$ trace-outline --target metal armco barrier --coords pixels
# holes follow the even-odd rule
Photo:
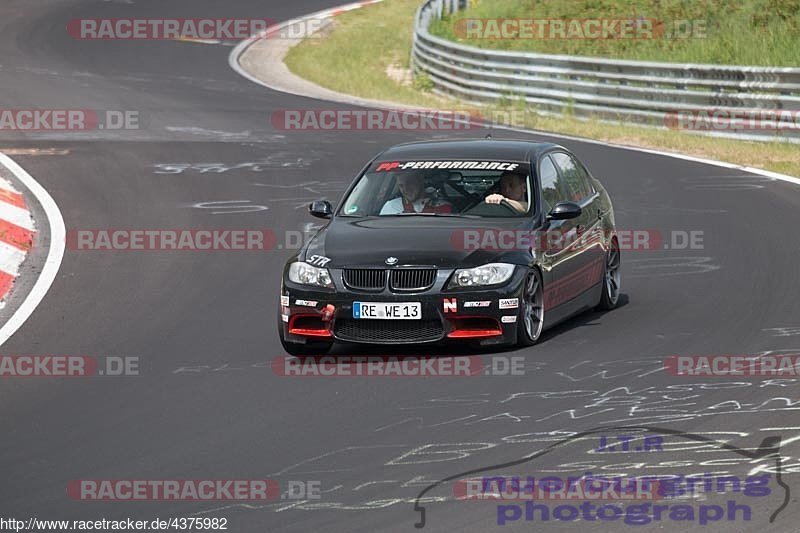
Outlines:
[[[479,103],[495,102],[501,99],[522,99],[546,114],[568,111],[576,116],[670,127],[691,129],[692,120],[713,113],[724,124],[742,119],[754,110],[775,113],[776,128],[760,120],[754,128],[751,123],[739,129],[726,127],[696,130],[711,135],[760,140],[785,139],[800,143],[800,67],[753,67],[667,63],[490,50],[463,45],[431,35],[429,29],[432,20],[466,7],[467,0],[426,0],[419,9],[415,21],[412,66],[416,74],[425,73],[430,79],[436,92]]]

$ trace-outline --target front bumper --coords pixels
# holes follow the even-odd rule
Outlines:
[[[354,291],[344,286],[340,271],[330,269],[336,287],[332,290],[318,289],[285,280],[281,289],[280,322],[281,334],[285,341],[302,344],[309,342],[330,342],[335,341],[370,344],[411,344],[444,343],[451,341],[474,341],[486,346],[516,343],[519,312],[526,269],[519,267],[505,285],[488,289],[469,289],[447,290],[443,289],[453,271],[440,271],[439,278],[431,289],[416,293],[399,293],[386,290],[377,293]],[[421,302],[421,320],[353,319],[353,304],[357,302],[384,302],[388,303]]]

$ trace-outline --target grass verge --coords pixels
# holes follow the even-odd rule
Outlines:
[[[649,128],[590,120],[579,120],[567,114],[558,117],[538,115],[534,109],[509,101],[502,105],[477,108],[432,94],[424,78],[416,78],[412,84],[401,83],[387,73],[390,66],[409,69],[413,17],[421,0],[388,0],[382,3],[338,15],[333,26],[318,38],[308,39],[291,49],[286,59],[287,66],[296,74],[326,88],[365,98],[384,100],[409,105],[451,110],[456,109],[476,111],[487,117],[508,115],[514,118],[511,125],[616,143],[709,158],[796,176],[800,176],[800,146],[781,142],[752,142],[713,138],[671,130]]]
[[[598,0],[560,0],[556,2],[542,2],[538,0],[479,0],[467,8],[432,24],[431,32],[442,37],[478,47],[543,53],[593,56],[626,59],[676,62],[773,66],[798,66],[797,48],[800,37],[800,0]],[[621,28],[612,25],[604,30],[578,22],[579,19],[614,21],[631,21],[632,26],[627,38],[585,38],[596,33],[621,36]],[[522,34],[512,29],[503,29],[487,20],[471,22],[469,28],[464,19],[532,19],[536,24]]]

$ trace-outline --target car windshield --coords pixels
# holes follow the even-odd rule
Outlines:
[[[343,203],[339,213],[343,216],[359,217],[382,216],[444,216],[467,217],[528,217],[533,211],[531,204],[532,191],[529,165],[517,162],[499,161],[377,161],[361,177]]]

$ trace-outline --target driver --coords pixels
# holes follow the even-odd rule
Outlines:
[[[452,213],[452,205],[448,203],[434,200],[424,187],[424,172],[408,172],[398,176],[397,180],[401,196],[390,200],[385,203],[380,211],[380,215],[390,215],[402,213]]]
[[[511,172],[503,175],[500,180],[500,194],[490,194],[485,198],[485,202],[491,204],[500,204],[504,199],[517,211],[523,213],[528,211],[528,203],[526,200],[526,177],[520,174]]]

